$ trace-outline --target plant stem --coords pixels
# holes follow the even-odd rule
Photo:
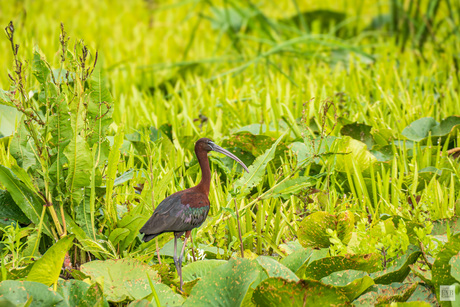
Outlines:
[[[240,220],[238,208],[237,203],[235,198],[234,201],[236,212],[238,229],[238,232],[240,243],[241,257],[244,258],[244,249],[242,237],[241,230]]]

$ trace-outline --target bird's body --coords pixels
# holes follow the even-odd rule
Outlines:
[[[192,229],[199,227],[206,220],[210,207],[210,203],[208,198],[211,178],[209,162],[207,155],[209,151],[213,150],[224,154],[230,157],[239,163],[248,171],[244,163],[231,153],[215,144],[210,140],[206,138],[202,138],[197,141],[195,145],[195,151],[202,173],[202,178],[200,182],[197,186],[181,191],[175,193],[166,198],[158,205],[150,218],[139,232],[144,234],[143,241],[147,242],[159,235],[166,232],[173,232],[175,236],[174,247],[174,260],[180,279],[180,289],[182,290],[183,281],[182,280],[181,268],[183,255],[186,243]],[[177,238],[181,237],[185,232],[185,238],[181,253],[179,258],[177,258]]]
[[[189,189],[177,192],[164,199],[158,206],[153,214],[143,227],[139,231],[145,234],[143,240],[146,242],[165,232],[173,232],[180,237],[184,232],[189,231],[200,226],[205,220],[208,214],[210,208],[210,204],[207,196],[194,188]]]

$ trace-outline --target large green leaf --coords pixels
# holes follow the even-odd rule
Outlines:
[[[306,262],[310,259],[310,257],[314,251],[312,248],[303,248],[294,251],[279,262],[282,264],[292,271],[293,272],[297,272],[300,267]]]
[[[336,218],[335,216],[323,211],[319,211],[311,214],[304,218],[300,224],[297,232],[297,236],[302,246],[307,247],[311,247],[326,248],[330,246],[329,236],[326,231],[328,229],[336,230]]]
[[[352,301],[361,295],[365,291],[374,284],[374,282],[367,272],[352,270],[345,270],[343,271],[335,272],[328,276],[321,279],[322,283],[331,285],[335,287],[341,291]]]
[[[295,275],[296,274],[282,264],[278,262],[272,258],[267,256],[260,256],[256,258],[257,261],[264,270],[268,276],[269,277],[280,277],[284,279],[289,280],[297,281],[300,279]]]
[[[120,149],[123,143],[124,132],[121,126],[118,130],[117,134],[114,139],[114,143],[110,151],[108,159],[107,167],[106,184],[106,206],[109,216],[113,223],[117,222],[116,206],[113,205],[112,199],[114,183],[116,178],[117,173],[117,169],[120,155]]]
[[[103,292],[101,287],[97,282],[90,286],[88,283],[78,280],[74,280],[58,280],[57,292],[63,297],[65,302],[67,306],[86,306],[105,307],[109,307],[108,303],[104,297]]]
[[[318,180],[319,176],[315,177],[309,177],[304,176],[300,177],[287,180],[281,184],[274,188],[270,194],[265,197],[268,198],[273,198],[282,197],[286,199],[293,195],[297,194],[304,189],[311,186],[315,185]]]
[[[352,124],[347,124],[342,127],[340,131],[341,134],[349,136],[356,140],[360,141],[366,144],[366,145],[369,150],[372,149],[372,148],[375,143],[373,136],[371,133],[372,127],[364,124],[356,123],[350,123]]]
[[[349,299],[339,290],[330,285],[326,285],[318,281],[312,280],[300,280],[299,282],[289,281],[279,278],[269,278],[260,283],[253,293],[253,299],[258,306],[272,306],[276,307],[281,306],[349,306]]]
[[[401,134],[410,140],[418,142],[424,140],[430,135],[433,137],[440,137],[445,136],[457,129],[460,124],[460,116],[451,116],[444,119],[438,124],[433,118],[429,117],[422,118],[417,120],[413,122],[403,130]]]
[[[451,266],[451,276],[457,280],[458,281],[460,281],[460,253],[458,253],[450,259],[449,263]]]
[[[218,267],[227,263],[226,261],[222,260],[204,260],[202,261],[196,261],[191,263],[187,265],[182,268],[182,274],[184,282],[190,282],[199,278],[203,278],[205,276],[210,272],[211,272]]]
[[[359,166],[361,170],[365,170],[372,164],[377,161],[374,155],[369,152],[366,146],[363,142],[359,141],[347,136],[341,138],[334,141],[331,151],[335,153],[339,153],[339,155],[334,155],[329,158],[334,161],[336,170],[343,172],[347,172],[347,170],[351,170],[353,168],[353,164]]]
[[[42,211],[46,209],[42,204],[42,203],[38,196],[34,193],[17,178],[10,169],[0,165],[0,181],[6,188],[15,202],[21,209],[24,214],[33,222],[37,225],[41,224],[40,223],[40,219]],[[51,233],[47,225],[49,225],[48,217],[45,214],[42,225],[44,233],[51,237],[52,237]]]
[[[427,137],[430,130],[438,124],[435,120],[436,119],[429,117],[425,117],[427,118],[422,118],[417,120],[413,122],[403,130],[401,134],[407,138],[408,139],[414,141],[420,141]]]
[[[97,62],[91,77],[90,83],[91,91],[89,103],[88,102],[87,114],[92,132],[88,139],[89,146],[91,147],[97,143],[101,144],[105,138],[107,129],[112,122],[113,104],[113,99],[107,87],[107,79],[102,68],[103,64],[103,58],[101,54],[99,54]]]
[[[27,172],[30,168],[34,169],[38,167],[39,163],[34,152],[36,149],[34,145],[33,140],[30,136],[23,120],[21,120],[17,129],[12,138],[9,149],[11,154],[16,160],[17,164]]]
[[[21,281],[5,280],[0,283],[0,298],[4,298],[12,303],[16,306],[52,306],[63,307],[68,306],[61,295],[51,290],[45,285],[41,283],[29,281]]]
[[[75,236],[73,235],[69,235],[64,237],[57,242],[49,248],[43,256],[43,257],[36,261],[27,277],[27,280],[30,281],[40,282],[48,286],[49,286],[57,281],[64,261],[65,255],[69,249],[72,245],[73,240]]]
[[[408,302],[424,302],[429,303],[429,306],[439,306],[439,305],[437,301],[435,293],[433,292],[431,287],[425,284],[421,283],[419,284],[418,284],[415,290],[412,294],[407,301]]]
[[[407,301],[409,297],[413,294],[418,284],[416,283],[411,284],[409,283],[393,283],[389,285],[375,285],[368,289],[368,291],[353,302],[353,306],[375,306],[379,304],[388,304],[394,302],[403,302]]]
[[[85,232],[87,236],[93,240],[96,240],[96,234],[97,230],[94,227],[94,221],[92,218],[90,200],[91,202],[90,189],[88,188],[83,188],[83,199],[74,207],[75,213],[75,221],[81,228]]]
[[[171,288],[164,284],[160,283],[154,283],[153,286],[156,294],[162,307],[177,306],[181,306],[184,302],[184,298],[180,295],[174,292]],[[146,293],[149,295],[145,298],[152,302],[152,306],[157,306],[155,300],[154,295],[151,290],[151,287],[147,289],[133,284],[125,281],[125,285],[132,297],[138,298],[141,297],[145,297]]]
[[[129,234],[122,240],[120,242],[120,249],[125,250],[128,246],[132,244],[136,237],[138,236],[140,228],[145,224],[149,217],[139,214],[133,211],[124,216],[118,223],[117,225],[119,228],[123,228],[129,230]]]
[[[50,169],[50,174],[57,186],[58,191],[62,191],[64,187],[64,174],[63,165],[68,162],[64,152],[65,148],[73,138],[73,133],[70,120],[70,112],[65,97],[60,96],[53,99],[55,108],[50,116],[49,123],[49,127],[52,137],[51,142],[55,148],[56,152],[56,155],[52,157],[54,160]]]
[[[66,180],[67,188],[72,196],[72,201],[74,204],[78,204],[82,201],[84,192],[83,188],[90,185],[91,180],[89,175],[93,166],[93,161],[91,152],[87,142],[79,135],[74,136],[64,152],[69,162],[68,173]]]
[[[374,280],[376,284],[389,284],[395,282],[403,282],[409,273],[411,268],[408,266],[416,262],[421,253],[420,249],[416,246],[410,245],[406,253],[402,256],[395,260],[394,265],[382,271],[376,272],[370,275]]]
[[[141,299],[150,294],[151,290],[148,277],[154,282],[158,282],[160,278],[157,272],[146,264],[134,259],[124,258],[126,259],[114,260],[108,260],[102,261],[98,260],[86,263],[81,266],[81,271],[95,281],[99,278],[102,277],[104,281],[104,292],[109,302],[121,302],[127,299],[131,300],[136,299]]]
[[[47,81],[49,74],[50,76],[50,71],[48,67],[45,62],[46,61],[43,61],[40,55],[37,51],[35,51],[33,60],[32,65],[32,69],[33,73],[37,80],[41,85],[41,86],[45,86],[45,84]]]
[[[7,220],[16,221],[23,224],[29,224],[30,220],[27,217],[17,205],[13,199],[8,191],[0,190],[0,220]]]
[[[307,266],[304,274],[305,278],[309,278],[313,279],[318,280],[331,274],[335,272],[352,269],[352,270],[356,270],[363,271],[370,273],[377,271],[380,267],[380,256],[376,254],[367,254],[365,255],[353,255],[339,256],[327,257],[323,258],[313,261]]]
[[[184,303],[183,307],[192,306],[239,306],[243,300],[251,285],[258,277],[260,273],[260,268],[257,262],[246,259],[231,259],[225,264],[218,267],[213,270],[213,274],[208,274],[201,279],[193,288],[189,297]]]
[[[342,212],[337,215],[332,215],[323,211],[318,211],[308,216],[300,223],[297,234],[300,243],[305,247],[311,247],[326,248],[330,246],[329,236],[327,233],[327,229],[336,230],[339,239],[341,239],[346,245],[351,238],[351,234],[354,229],[354,215],[349,211]]]
[[[234,187],[235,191],[239,191],[237,193],[238,197],[243,197],[248,194],[253,187],[260,183],[265,173],[266,168],[268,163],[274,158],[275,154],[276,148],[278,144],[284,136],[283,134],[282,136],[278,138],[276,142],[272,145],[270,149],[266,150],[264,154],[256,158],[254,162],[249,168],[249,173],[244,173],[244,175],[235,182]]]
[[[440,299],[440,285],[452,285],[457,282],[455,278],[451,275],[451,258],[457,255],[460,251],[460,233],[452,235],[449,240],[442,248],[437,255],[432,267],[432,281],[436,292],[436,296]],[[448,301],[444,301],[440,303],[443,306],[452,306],[452,303]]]
[[[130,232],[128,229],[124,228],[117,228],[110,232],[109,238],[109,242],[110,240],[115,247],[119,242],[123,240],[128,236]]]

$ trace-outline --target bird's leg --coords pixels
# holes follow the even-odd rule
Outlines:
[[[185,249],[186,244],[191,232],[192,231],[188,231],[185,233],[185,237],[183,245],[180,256],[178,261],[179,263],[179,264],[180,269],[182,265],[183,256]],[[182,273],[182,269],[181,269],[180,270],[180,275],[179,273],[180,279],[180,289],[182,292],[183,282]]]
[[[175,234],[174,239],[174,253],[173,257],[176,270],[179,276],[181,276],[181,267],[180,267],[177,255],[177,237]]]

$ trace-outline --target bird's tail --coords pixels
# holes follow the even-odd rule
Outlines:
[[[160,234],[144,234],[144,237],[141,239],[145,242],[147,242],[158,236]]]

